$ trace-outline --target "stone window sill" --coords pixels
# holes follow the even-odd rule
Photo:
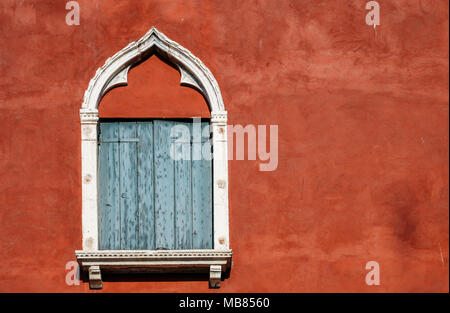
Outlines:
[[[134,273],[170,272],[185,273],[196,273],[209,272],[209,284],[210,288],[219,288],[222,274],[231,268],[232,250],[101,250],[93,251],[75,250],[76,257],[82,271],[88,272],[89,276],[90,289],[102,289],[102,283],[101,272]]]

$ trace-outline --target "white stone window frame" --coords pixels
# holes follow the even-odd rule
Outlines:
[[[208,68],[188,50],[170,39],[153,26],[140,40],[131,43],[106,61],[104,65],[97,70],[86,91],[80,112],[81,128],[82,178],[82,250],[75,251],[80,267],[89,273],[90,288],[102,288],[101,271],[139,272],[166,271],[210,271],[210,287],[219,288],[222,273],[230,271],[232,251],[229,247],[228,177],[227,136],[227,115],[219,87],[216,80]],[[213,154],[213,220],[214,238],[213,249],[193,250],[99,250],[98,235],[99,198],[98,183],[98,106],[103,96],[114,87],[127,85],[127,76],[131,66],[156,53],[165,57],[181,72],[181,85],[193,87],[205,97],[211,113],[211,123]]]

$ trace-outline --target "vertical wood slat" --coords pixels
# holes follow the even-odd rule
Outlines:
[[[175,167],[175,218],[176,236],[175,249],[192,249],[192,240],[193,236],[192,225],[192,201],[191,178],[191,163],[190,159],[191,155],[191,139],[189,134],[186,139],[181,136],[171,139],[175,150],[178,154],[179,158],[174,161]],[[185,127],[191,134],[191,123],[181,122],[173,122],[173,126],[178,125]]]
[[[200,160],[192,159],[192,191],[193,217],[193,249],[213,249],[213,233],[212,224],[213,220],[212,213],[212,173],[211,160],[206,160],[203,156]],[[192,149],[193,153],[197,150],[207,145],[206,138],[202,138],[201,142],[195,142],[195,135],[192,144]],[[202,129],[210,123],[205,122],[201,122]]]
[[[137,122],[137,135],[139,139],[138,150],[138,197],[139,201],[138,205],[139,217],[139,223],[138,227],[139,231],[139,242],[138,249],[149,250],[155,249],[155,226],[154,219],[155,215],[154,206],[154,169],[153,146],[153,122]]]
[[[100,163],[110,163],[112,159],[105,156],[106,146],[116,147],[116,152],[112,152],[116,157],[109,171],[104,174],[105,166],[100,167],[101,203],[113,198],[119,196],[120,203],[112,214],[104,210],[100,212],[101,249],[212,249],[212,169],[210,160],[173,160],[170,155],[170,149],[187,149],[192,151],[195,144],[199,149],[205,142],[186,142],[173,144],[170,131],[175,124],[181,124],[192,129],[192,123],[156,120],[152,122],[102,123],[115,125],[120,131],[101,138],[122,139],[139,138],[139,143],[125,141],[118,143],[101,143]],[[202,128],[210,124],[204,121]],[[108,238],[105,242],[102,238]]]
[[[121,249],[133,250],[138,248],[138,210],[137,187],[137,143],[125,141],[119,143],[120,158],[119,162],[120,182],[121,219]],[[132,139],[136,138],[136,122],[121,122],[119,125],[119,139]]]
[[[170,137],[170,130],[172,126],[171,122],[159,120],[154,120],[154,132],[155,140],[154,144],[155,172],[155,249],[174,249],[175,245],[174,209],[175,205],[174,180],[174,161],[170,155],[171,144]]]
[[[119,169],[117,165],[119,161],[119,146],[118,142],[108,142],[100,145],[99,150],[99,173],[100,191],[99,212],[99,249],[120,249],[120,211],[119,188]],[[100,140],[118,137],[118,123],[101,123],[100,126],[101,135]]]

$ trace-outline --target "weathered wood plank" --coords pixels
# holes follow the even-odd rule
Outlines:
[[[212,227],[213,223],[212,208],[212,164],[211,160],[207,160],[203,158],[199,160],[192,159],[192,192],[193,214],[193,249],[209,249],[213,248],[213,231]],[[198,149],[198,145],[203,146],[209,144],[206,142],[208,138],[202,136],[202,142],[198,142],[198,138],[194,136],[194,140],[192,144],[192,150]],[[210,123],[207,122],[201,122],[202,129]]]
[[[152,120],[147,122],[137,122],[137,134],[139,139],[138,150],[138,196],[139,202],[138,206],[139,216],[139,241],[138,248],[140,249],[147,250],[155,249],[155,238],[154,234],[155,230],[154,189],[154,175],[153,142],[153,124]]]
[[[100,188],[99,219],[99,249],[105,250],[114,249],[120,249],[120,212],[119,189],[119,170],[118,166],[119,158],[119,146],[118,142],[112,142],[104,143],[103,140],[108,140],[112,138],[118,138],[118,123],[100,123],[100,127],[101,133],[100,137],[99,158],[99,184]]]
[[[175,205],[174,188],[174,161],[170,155],[171,144],[170,139],[170,130],[172,126],[172,122],[159,120],[154,120],[154,134],[155,182],[155,249],[174,249],[175,245],[174,209]]]
[[[192,249],[192,212],[191,167],[191,140],[190,136],[191,128],[191,123],[181,122],[175,122],[174,125],[178,125],[182,127],[186,127],[187,133],[183,134],[177,134],[177,138],[171,138],[174,142],[174,148],[178,157],[175,161],[175,218],[176,238],[175,249]]]
[[[138,209],[137,186],[137,142],[120,142],[119,147],[120,158],[119,162],[120,172],[120,189],[121,211],[121,249],[138,249]],[[121,122],[119,125],[119,139],[136,139],[136,122]]]

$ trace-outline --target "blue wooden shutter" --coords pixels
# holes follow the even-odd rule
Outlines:
[[[196,149],[207,149],[208,139],[182,141],[170,137],[171,128],[178,124],[186,126],[192,131],[192,123],[176,121],[156,120],[152,121],[124,122],[100,122],[99,172],[100,212],[99,230],[100,249],[209,249],[213,248],[212,183],[212,169],[210,160],[192,160],[192,152]],[[170,156],[171,149],[186,149],[191,156],[190,160],[175,160]],[[209,125],[208,121],[201,123],[202,128]]]

